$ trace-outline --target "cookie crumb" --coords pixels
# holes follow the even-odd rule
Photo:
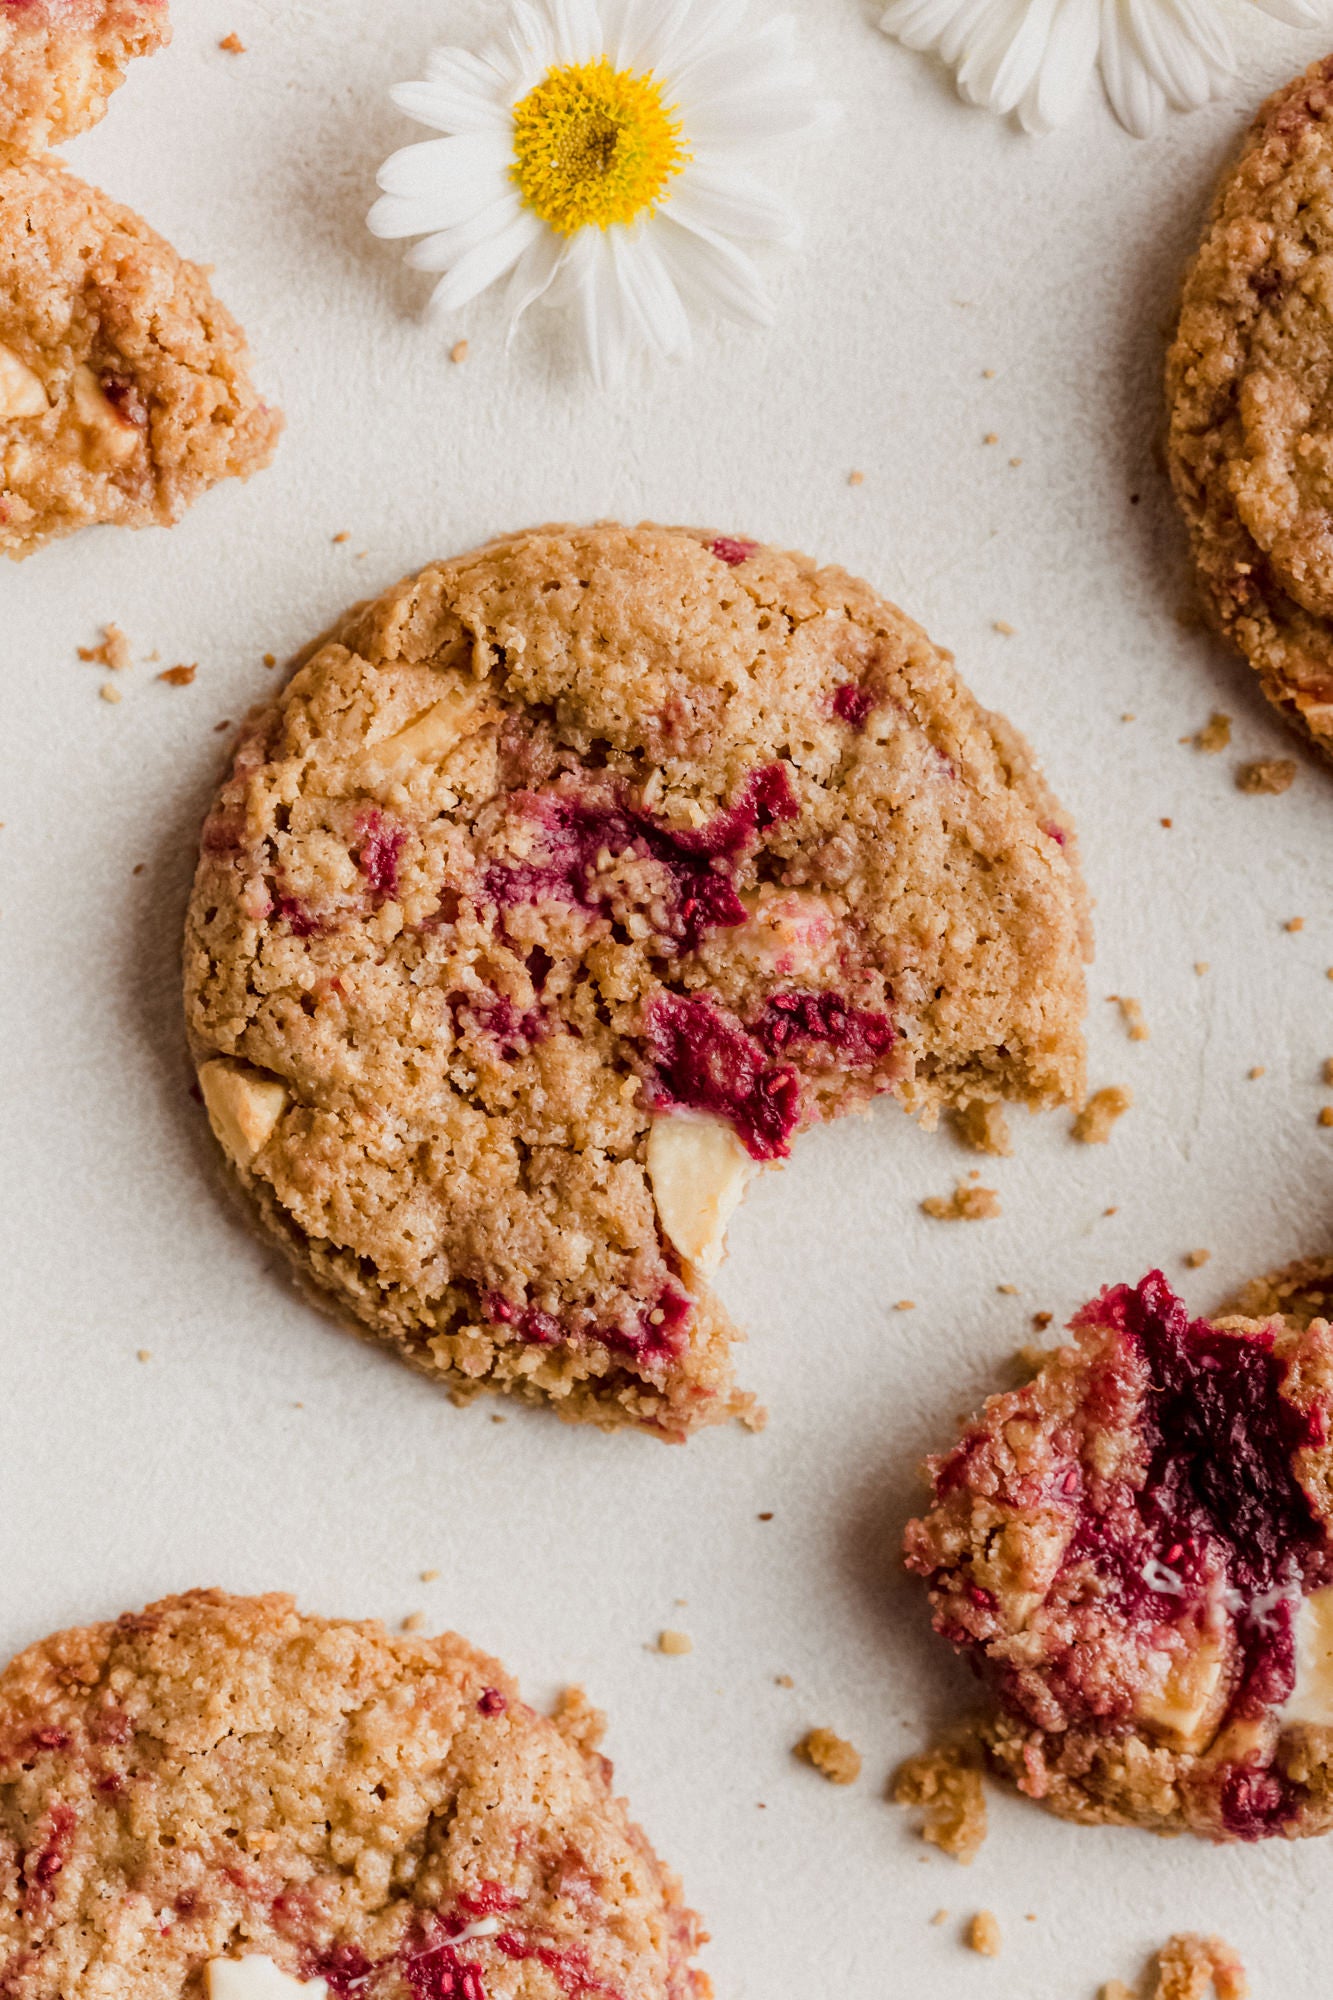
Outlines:
[[[689,1635],[679,1630],[665,1629],[660,1632],[657,1642],[657,1650],[664,1655],[673,1656],[683,1656],[693,1652],[693,1642]]]
[[[1196,749],[1206,754],[1217,754],[1229,746],[1231,739],[1231,717],[1224,712],[1215,711],[1206,725],[1195,734],[1193,742]]]
[[[1186,1934],[1174,1934],[1156,1957],[1154,1982],[1149,1990],[1145,1984],[1146,2000],[1202,2000],[1210,1990],[1218,2000],[1248,2000],[1251,1987],[1238,1955],[1221,1938]],[[1135,2000],[1132,1990],[1116,1979],[1102,1988],[1103,2000]]]
[[[245,53],[246,49],[238,34],[234,31],[219,40],[218,46],[221,50],[236,54]]]
[[[1255,1065],[1250,1068],[1247,1074],[1248,1080],[1257,1080],[1266,1074],[1266,1067],[1262,1065]]]
[[[440,1571],[436,1568],[432,1568],[421,1571],[420,1575],[420,1580],[424,1583],[429,1583],[439,1579]]]
[[[851,470],[847,476],[847,482],[849,486],[857,487],[863,484],[865,480],[865,475],[863,471],[857,470]]]
[[[1107,998],[1117,1004],[1129,1039],[1140,1042],[1150,1039],[1150,1033],[1140,1001],[1132,996],[1111,995]]]
[[[1126,1086],[1108,1086],[1095,1093],[1073,1120],[1072,1135],[1077,1142],[1085,1144],[1102,1144],[1107,1142],[1115,1124],[1133,1104],[1133,1092]]]
[[[785,1689],[790,1689],[794,1687],[794,1681],[792,1676],[788,1674],[780,1674],[775,1677],[775,1685]]]
[[[1173,819],[1168,816],[1160,818],[1160,823],[1163,828],[1170,830],[1173,826]]]
[[[991,446],[999,443],[998,433],[992,432],[988,432],[984,437],[983,441],[985,445]]]
[[[969,1184],[965,1181],[958,1183],[951,1197],[929,1196],[921,1200],[920,1207],[931,1218],[941,1220],[982,1220],[1000,1216],[1002,1212],[1001,1204],[996,1190]]]
[[[1011,468],[1019,468],[1023,463],[1023,459],[1019,456],[1014,456],[1009,459],[1009,464]]]
[[[1032,1314],[1032,1324],[1035,1331],[1044,1331],[1051,1324],[1054,1316],[1050,1310],[1043,1310]]]
[[[101,699],[110,704],[119,704],[122,700],[122,691],[112,683],[103,683],[99,690]]]
[[[1099,1991],[1098,2000],[1137,2000],[1131,1988],[1117,1978],[1103,1984]]]
[[[1333,1126],[1333,1106],[1325,1105],[1319,1112],[1318,1122],[1323,1127]]]
[[[992,621],[994,631],[1003,636],[1016,636],[1016,629],[1008,620],[998,619]]]
[[[347,543],[350,539],[350,531],[341,531],[334,534],[331,538],[333,544],[338,545]]]
[[[96,647],[77,647],[78,658],[83,662],[100,664],[114,671],[124,670],[132,664],[132,654],[128,640],[123,630],[113,623],[103,626],[103,639]]]
[[[1284,923],[1283,928],[1287,933],[1297,933],[1303,930],[1305,921],[1303,917],[1296,916],[1289,919]]]
[[[997,1957],[1001,1954],[1002,1941],[999,1923],[993,1912],[983,1909],[970,1920],[966,1935],[967,1946],[973,1951],[986,1957]]]
[[[1210,962],[1201,960],[1194,963],[1193,969],[1196,975],[1201,977],[1206,974],[1210,969]]]
[[[1120,718],[1122,722],[1127,723],[1132,722],[1136,720],[1136,714],[1133,712],[1123,712]]]
[[[1286,792],[1295,780],[1298,768],[1294,759],[1258,759],[1239,767],[1236,776],[1236,785],[1242,792],[1253,795],[1265,794],[1278,795]]]
[[[1325,1059],[1321,1071],[1322,1080],[1326,1085],[1333,1086],[1333,1056]]]
[[[1184,1254],[1183,1261],[1186,1267],[1193,1269],[1200,1268],[1209,1261],[1211,1253],[1208,1249],[1198,1248]]]
[[[456,365],[462,364],[468,358],[469,348],[469,343],[467,339],[460,339],[451,347],[449,357],[451,362]]]
[[[993,368],[987,368],[982,371],[982,377],[986,380],[991,380],[995,379],[997,371]]]
[[[895,1311],[903,1312],[916,1309],[916,1301],[909,1299],[903,1299],[896,1302],[894,1308]]]
[[[932,1927],[940,1927],[948,1920],[949,1912],[947,1908],[941,1908],[936,1910],[929,1920]]]
[[[190,685],[195,679],[198,671],[197,663],[176,665],[159,673],[156,677],[161,682],[177,687]]]
[[[852,1744],[829,1729],[813,1728],[795,1747],[794,1754],[808,1763],[832,1784],[843,1786],[853,1783],[861,1772],[861,1757]]]
[[[922,1811],[921,1839],[962,1863],[970,1863],[983,1844],[987,1834],[987,1811],[982,1781],[980,1748],[970,1736],[962,1736],[906,1759],[890,1780],[889,1797],[895,1803]]]
[[[141,1348],[137,1350],[136,1357],[139,1362],[144,1363],[152,1359],[152,1351],[145,1348]]]
[[[414,1611],[403,1618],[400,1629],[405,1633],[414,1633],[420,1631],[425,1625],[425,1615],[419,1611]]]
[[[262,657],[262,662],[265,668],[271,669],[277,666],[277,656],[267,651]]]
[[[1006,1157],[1012,1155],[1013,1145],[1004,1107],[999,1103],[974,1099],[954,1109],[952,1113],[952,1124],[957,1135],[964,1144],[976,1151],[995,1156]]]
[[[999,1282],[996,1287],[997,1292],[1003,1295],[1010,1296],[1014,1296],[1018,1295],[1018,1287],[1012,1283],[1006,1282]]]

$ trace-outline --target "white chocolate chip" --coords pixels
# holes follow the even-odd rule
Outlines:
[[[329,1990],[324,1979],[302,1981],[283,1971],[266,1955],[250,1955],[242,1958],[221,1958],[210,1961],[205,1968],[208,2000],[285,2000],[294,1995],[327,1996]]]
[[[8,347],[0,342],[0,420],[37,416],[47,413],[49,404],[41,379]]]
[[[362,784],[380,786],[405,773],[412,765],[438,763],[465,737],[475,731],[489,712],[480,691],[473,684],[460,682],[449,689],[445,696],[393,735],[369,746],[360,756],[358,774]]]
[[[1333,1727],[1333,1586],[1314,1590],[1300,1602],[1295,1618],[1295,1682],[1291,1695],[1277,1714],[1282,1726],[1299,1723],[1322,1727]]]
[[[95,453],[120,464],[135,454],[143,434],[139,427],[123,418],[107,397],[92,370],[84,363],[74,369],[71,386],[71,400],[75,419],[84,435],[89,456]]]
[[[1223,1644],[1213,1635],[1207,1635],[1184,1656],[1169,1658],[1159,1687],[1138,1700],[1137,1716],[1174,1750],[1197,1755],[1212,1740],[1222,1719],[1226,1692],[1223,1686]]]
[[[684,1258],[708,1272],[721,1261],[727,1224],[743,1196],[752,1168],[751,1160],[728,1121],[705,1114],[678,1111],[653,1118],[647,1146],[648,1172],[663,1232]]]
[[[200,1086],[214,1135],[236,1165],[247,1169],[273,1133],[289,1099],[283,1083],[224,1058],[204,1062],[199,1071]]]

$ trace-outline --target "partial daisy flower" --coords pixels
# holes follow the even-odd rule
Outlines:
[[[708,310],[735,321],[770,324],[774,310],[751,249],[791,244],[796,233],[794,213],[751,170],[752,155],[809,127],[822,115],[806,67],[796,59],[790,16],[748,23],[749,0],[508,0],[505,37],[481,53],[443,47],[430,54],[425,81],[396,87],[392,99],[408,115],[446,136],[409,146],[388,159],[378,177],[383,194],[368,216],[371,229],[381,237],[425,236],[407,254],[413,267],[444,274],[432,295],[432,310],[446,315],[505,277],[512,327],[537,299],[570,306],[579,316],[590,365],[600,384],[617,379],[633,349],[683,358],[690,350],[691,314]]]
[[[1071,116],[1097,64],[1115,116],[1134,136],[1147,137],[1158,128],[1168,107],[1193,111],[1221,93],[1237,71],[1232,36],[1216,0],[892,0],[879,21],[883,29],[914,49],[935,51],[954,72],[963,98],[1003,114],[1015,111],[1028,132],[1045,133]],[[1265,12],[1290,26],[1309,27],[1333,23],[1333,0],[1253,0]]]

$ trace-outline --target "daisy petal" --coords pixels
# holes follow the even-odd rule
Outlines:
[[[683,303],[655,245],[650,224],[638,230],[619,229],[608,232],[615,276],[644,343],[667,359],[686,358],[691,348],[690,324]]]
[[[1319,0],[1254,0],[1261,10],[1285,24],[1296,27],[1328,26],[1330,19],[1330,8]]]
[[[519,321],[530,306],[545,295],[558,278],[567,247],[566,240],[545,229],[523,251],[512,273],[506,295],[505,306],[511,320],[507,342],[511,342]]]
[[[774,321],[773,307],[752,260],[741,251],[706,232],[694,231],[676,224],[666,212],[654,219],[654,238],[667,271],[685,302],[716,312],[729,319],[744,324],[770,325]]]
[[[508,272],[541,231],[541,223],[525,210],[498,235],[490,238],[471,249],[443,277],[432,295],[431,310],[438,315],[448,313],[466,303]]]
[[[1158,128],[1166,108],[1165,94],[1147,70],[1128,24],[1124,18],[1121,0],[1102,0],[1102,25],[1100,49],[1100,68],[1107,97],[1117,118],[1136,137],[1148,137]]]
[[[438,208],[417,229],[448,225],[495,195],[497,189],[508,183],[511,154],[510,142],[494,134],[471,134],[424,141],[400,150],[385,161],[378,174],[378,184],[390,201],[438,204]],[[396,231],[382,230],[378,233],[412,233],[411,227]]]
[[[427,81],[398,85],[389,92],[393,103],[416,122],[445,133],[466,134],[482,131],[509,131],[512,114],[498,89],[487,92],[455,87],[452,83]]]
[[[1023,128],[1036,134],[1047,132],[1066,121],[1084,94],[1098,55],[1099,17],[1097,0],[1061,0],[1041,67],[1034,82],[1018,109]]]
[[[439,230],[411,247],[404,260],[412,268],[430,272],[448,271],[474,248],[509,227],[524,211],[516,192],[510,190],[499,199],[458,224]]]
[[[691,162],[683,171],[671,194],[669,207],[672,218],[686,226],[750,240],[789,245],[797,239],[797,218],[792,207],[742,170],[704,159]]]

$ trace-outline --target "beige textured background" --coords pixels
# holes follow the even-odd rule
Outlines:
[[[172,533],[86,535],[0,576],[0,961],[5,1117],[0,1349],[0,1650],[194,1582],[295,1589],[311,1608],[396,1619],[417,1608],[503,1653],[536,1694],[577,1677],[609,1708],[622,1783],[714,1929],[708,1961],[722,2000],[884,2000],[899,1993],[1079,2000],[1180,1926],[1219,1928],[1245,1952],[1260,1995],[1324,1996],[1333,1844],[1222,1852],[1125,1833],[1065,1830],[1032,1808],[999,1801],[989,1845],[970,1872],[922,1851],[881,1790],[889,1767],[967,1690],[895,1570],[917,1457],[988,1384],[1038,1308],[1065,1314],[1096,1286],[1160,1264],[1201,1309],[1238,1278],[1333,1238],[1333,1132],[1318,1128],[1320,1061],[1333,1052],[1333,779],[1307,764],[1285,798],[1242,798],[1235,764],[1290,747],[1240,669],[1174,616],[1185,598],[1179,537],[1155,462],[1162,324],[1210,182],[1252,104],[1321,48],[1236,6],[1245,70],[1232,99],[1136,144],[1091,99],[1072,129],[1038,144],[959,104],[933,67],[877,36],[855,0],[796,0],[843,125],[800,175],[808,245],[779,281],[783,319],[773,336],[705,335],[695,366],[599,400],[540,315],[507,359],[491,304],[470,311],[465,367],[413,315],[426,285],[361,228],[378,159],[411,134],[383,97],[437,34],[466,34],[488,17],[484,0],[191,0],[170,53],[142,69],[71,159],[216,270],[290,423],[277,467],[250,486],[215,493]],[[1017,1156],[993,1168],[1005,1215],[979,1226],[928,1223],[916,1207],[973,1162],[885,1106],[871,1119],[812,1135],[737,1220],[722,1289],[753,1334],[742,1369],[772,1410],[765,1436],[710,1434],[683,1451],[574,1433],[534,1415],[457,1414],[427,1386],[320,1322],[223,1205],[182,1060],[175,954],[195,832],[224,747],[214,728],[269,686],[260,655],[293,649],[346,604],[422,560],[532,520],[601,514],[710,523],[807,548],[868,574],[954,648],[973,687],[1029,731],[1081,826],[1100,927],[1090,1024],[1092,1082],[1129,1082],[1138,1100],[1106,1149],[1072,1146],[1064,1117],[1021,1124]],[[199,661],[193,688],[165,689],[138,663],[113,709],[74,650],[110,618],[163,663]],[[788,1756],[810,1723],[842,1729],[866,1757],[860,1785],[836,1792]],[[1006,1928],[998,1966],[962,1951],[961,1918],[989,1904]],[[1179,745],[1219,705],[1235,716],[1234,750],[1212,759]],[[1104,994],[1139,996],[1153,1039],[1131,1045]],[[686,1660],[645,1650],[663,1624],[694,1635]]]

